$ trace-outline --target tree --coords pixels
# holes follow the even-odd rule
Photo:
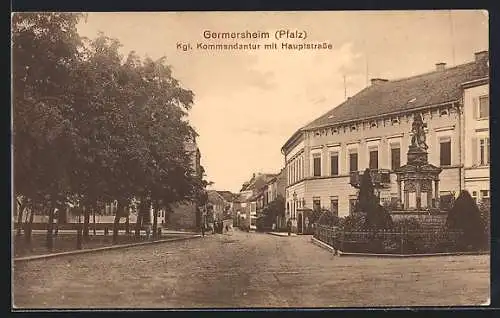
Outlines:
[[[194,94],[190,90],[184,89],[174,77],[165,59],[140,59],[133,51],[124,59],[119,52],[120,42],[101,33],[93,40],[80,38],[75,26],[84,15],[67,13],[15,14],[13,18],[14,94],[14,188],[16,197],[23,196],[21,214],[25,207],[31,209],[30,221],[36,209],[46,210],[49,216],[49,237],[51,234],[55,208],[61,208],[72,199],[84,211],[83,237],[88,238],[90,217],[99,209],[99,203],[117,200],[118,208],[115,216],[113,234],[116,240],[120,218],[127,217],[130,203],[135,199],[141,201],[138,217],[139,227],[149,214],[150,206],[154,211],[153,227],[156,231],[158,209],[173,203],[186,201],[201,202],[207,182],[191,168],[191,154],[186,151],[186,143],[195,138],[196,133],[187,120],[187,115],[192,106]]]
[[[76,29],[76,25],[83,15],[70,13],[15,13],[12,19],[13,90],[14,186],[15,195],[24,195],[31,204],[30,225],[37,206],[49,214],[48,238],[51,243],[53,213],[58,201],[62,201],[70,190],[68,170],[72,149],[71,137],[74,132],[69,120],[74,91],[74,67],[78,64],[81,41]]]
[[[366,215],[366,226],[372,229],[390,228],[393,224],[392,219],[390,215],[380,203],[378,198],[374,192],[374,188],[370,173],[370,169],[365,169],[361,179],[359,194],[358,199],[358,210]]]
[[[262,220],[261,220],[263,228],[271,228],[273,223],[275,223],[278,216],[284,217],[285,213],[285,199],[280,193],[277,197],[266,206],[264,207],[262,215]]]
[[[465,246],[470,246],[475,249],[484,247],[486,243],[487,237],[484,229],[485,227],[482,220],[480,211],[475,201],[467,190],[462,190],[460,194],[455,201],[453,206],[448,213],[446,224],[449,229],[459,230],[463,231],[462,242]]]

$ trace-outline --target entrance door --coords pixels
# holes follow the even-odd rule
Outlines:
[[[302,213],[300,213],[298,214],[297,225],[297,232],[301,234],[303,233],[303,220],[302,220],[303,218]]]

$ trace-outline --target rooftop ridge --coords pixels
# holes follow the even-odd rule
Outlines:
[[[440,74],[460,68],[465,67],[470,65],[474,65],[478,62],[474,61],[470,61],[472,62],[468,62],[445,68],[444,70],[434,70],[423,73],[418,74],[406,77],[397,78],[393,80],[388,80],[388,83],[396,83],[400,81],[403,81],[421,77],[430,75],[434,73],[438,73]]]

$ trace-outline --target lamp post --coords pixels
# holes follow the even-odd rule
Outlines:
[[[296,217],[297,201],[297,195],[295,191],[294,191],[293,195],[294,209],[293,207],[292,219],[294,219],[295,221]]]

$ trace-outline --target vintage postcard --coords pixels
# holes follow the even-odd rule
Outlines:
[[[12,309],[156,309],[465,306],[489,305],[490,293],[490,231],[489,18],[486,10],[440,10],[432,11],[166,12],[65,13],[61,12],[12,13],[12,208]]]

